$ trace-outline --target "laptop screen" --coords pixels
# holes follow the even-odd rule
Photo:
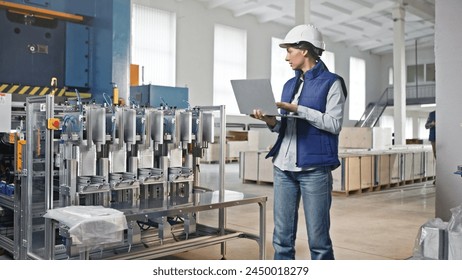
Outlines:
[[[248,115],[253,114],[253,110],[257,109],[261,110],[264,114],[269,115],[279,115],[272,89],[271,84],[269,79],[243,79],[241,80],[231,80],[231,82],[236,100],[241,114],[245,114]]]

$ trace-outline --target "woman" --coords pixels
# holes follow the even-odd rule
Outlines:
[[[290,30],[279,47],[287,49],[286,60],[295,72],[295,76],[284,84],[281,101],[276,103],[284,117],[278,119],[273,116],[265,116],[260,110],[254,110],[253,117],[265,121],[271,130],[279,134],[276,143],[266,157],[273,157],[274,169],[274,231],[273,235],[274,259],[295,259],[295,242],[297,230],[299,204],[302,199],[308,236],[308,242],[312,259],[335,259],[330,236],[330,216],[332,181],[331,171],[340,165],[338,157],[338,135],[342,127],[344,103],[346,98],[346,88],[342,78],[330,72],[320,59],[324,46],[321,33],[312,25],[299,25]]]

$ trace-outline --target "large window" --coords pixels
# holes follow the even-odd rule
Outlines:
[[[435,64],[433,63],[428,63],[430,64],[408,65],[407,68],[407,82],[408,84],[412,84],[419,83],[417,84],[428,83],[434,83],[435,81]]]
[[[429,136],[429,130],[425,128],[425,123],[426,125],[427,118],[418,118],[418,124],[419,128],[418,133],[418,137],[419,139],[428,140]]]
[[[235,79],[245,79],[247,75],[246,71],[247,57],[247,32],[244,30],[222,25],[215,25],[214,50],[213,104],[216,105],[226,105],[226,114],[239,114],[238,106],[233,93],[230,80]]]
[[[412,139],[416,137],[414,137],[413,122],[413,118],[411,117],[406,117],[405,130],[405,139]]]
[[[273,37],[271,43],[272,43],[271,60],[271,82],[276,102],[280,100],[283,86],[290,78],[294,77],[294,72],[287,61],[285,59],[287,52],[286,48],[279,47],[279,45],[282,41],[282,39],[276,38]]]
[[[420,83],[424,82],[424,65],[420,64],[421,65],[411,65],[407,66],[407,72],[406,70],[407,76],[407,83],[416,83],[416,80],[419,84]]]
[[[175,86],[176,82],[175,72],[176,74],[176,13],[169,12],[137,4],[133,4],[132,15],[132,25],[131,63],[140,65],[141,70],[141,82],[145,84],[152,84],[168,86]]]
[[[349,101],[349,120],[359,120],[364,112],[365,110],[365,92],[366,72],[365,61],[362,59],[354,57],[350,57],[350,78]]]

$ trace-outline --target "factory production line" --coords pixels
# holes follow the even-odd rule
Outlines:
[[[265,259],[266,197],[234,192],[224,189],[226,117],[224,106],[198,106],[193,108],[177,106],[159,105],[155,102],[175,96],[139,96],[126,105],[118,104],[113,82],[108,90],[112,95],[102,94],[99,99],[84,99],[78,89],[91,91],[100,85],[87,73],[100,73],[89,60],[80,74],[74,69],[68,70],[68,65],[61,65],[61,73],[52,82],[52,91],[16,101],[16,97],[29,90],[27,85],[45,88],[49,85],[50,77],[45,66],[42,77],[25,76],[25,82],[13,74],[3,75],[8,70],[0,67],[0,73],[5,80],[0,81],[0,103],[2,114],[12,126],[1,133],[0,230],[0,247],[17,259],[153,259],[204,247],[221,244],[221,256],[226,259],[226,241],[242,238],[255,239],[259,246],[259,259]],[[59,25],[63,23],[66,36],[64,41],[58,39],[46,46],[47,56],[33,52],[29,47],[25,56],[31,56],[34,63],[45,57],[50,64],[53,60],[53,44],[64,45],[67,61],[71,50],[76,50],[76,45],[69,46],[68,42],[75,41],[74,35],[88,36],[98,33],[97,20],[94,25],[70,22],[60,14],[52,29],[46,24],[34,25],[11,16],[10,6],[27,11],[31,7],[14,3],[23,1],[0,1],[0,6],[7,6],[5,10],[0,9],[0,21],[15,31],[13,39],[20,42],[44,29],[50,38],[56,38],[62,31]],[[226,209],[255,203],[260,233],[255,234],[229,229],[226,224],[227,214]],[[200,181],[200,159],[209,143],[213,142],[220,141],[220,162],[216,185],[203,187]],[[111,4],[114,10],[126,10],[127,1],[105,0],[89,6],[88,13],[96,17],[94,9],[100,11],[96,5]],[[216,225],[201,224],[200,211],[218,211]],[[107,54],[88,47],[88,41],[82,40],[80,51],[88,52],[87,58]],[[75,5],[61,0],[53,3],[36,0],[31,2],[46,5]],[[60,88],[74,89],[71,97],[62,96]],[[76,73],[72,78],[69,72]],[[42,13],[48,12],[40,7]]]
[[[1,194],[3,208],[15,209],[13,227],[5,228],[0,236],[2,247],[11,252],[16,259],[66,259],[70,258],[89,259],[150,259],[222,243],[222,253],[225,258],[225,242],[237,238],[254,238],[260,246],[259,257],[264,260],[266,198],[245,194],[237,195],[224,189],[224,160],[222,156],[216,190],[200,186],[199,159],[207,145],[214,142],[215,114],[219,112],[221,120],[225,119],[224,106],[212,107],[199,107],[191,109],[137,108],[90,104],[62,105],[55,104],[52,94],[38,97],[28,97],[25,107],[25,126],[8,138],[14,138],[16,175],[10,185],[16,186],[12,195]],[[226,228],[226,208],[248,204],[259,204],[259,235],[235,231]],[[219,209],[218,228],[199,224],[197,212]],[[223,139],[225,124],[221,121],[219,136]]]

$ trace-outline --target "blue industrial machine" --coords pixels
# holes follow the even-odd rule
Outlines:
[[[88,92],[96,102],[103,102],[103,93],[112,94],[113,85],[117,84],[122,97],[128,96],[129,90],[128,72],[129,68],[130,18],[130,1],[122,0],[85,0],[75,1],[57,0],[53,1],[33,0],[11,0],[0,2],[0,62],[0,92],[17,93],[24,95],[42,95],[52,93],[53,89],[58,90],[52,94],[63,96],[66,92],[74,92],[75,88],[82,92]]]
[[[164,106],[165,107],[171,107],[180,109],[184,109],[189,107],[189,93],[188,88],[178,87],[173,87],[154,85],[142,85],[138,86],[132,86],[130,89],[130,98],[136,103],[141,106],[156,107]]]

